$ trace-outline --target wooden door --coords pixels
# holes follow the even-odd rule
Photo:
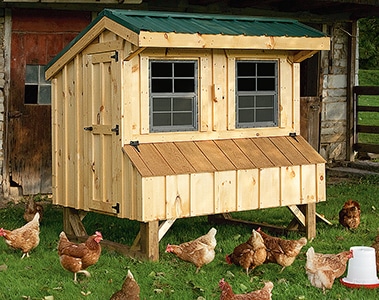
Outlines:
[[[90,53],[85,56],[84,62],[84,118],[86,126],[83,128],[84,132],[84,143],[85,181],[87,182],[85,190],[85,198],[89,209],[112,214],[118,213],[117,203],[120,202],[119,197],[121,169],[121,162],[122,154],[120,125],[121,89],[121,63],[117,58],[118,53],[116,49],[108,52],[98,53]]]
[[[7,136],[7,161],[11,186],[20,186],[24,195],[43,193],[51,193],[52,160],[51,149],[51,109],[49,95],[45,93],[42,101],[31,96],[30,89],[26,87],[27,70],[36,67],[40,70],[40,79],[43,84],[49,83],[43,82],[44,66],[68,44],[91,20],[90,12],[76,12],[24,9],[13,9],[12,14],[11,60]],[[38,84],[31,89],[34,91],[40,88]]]

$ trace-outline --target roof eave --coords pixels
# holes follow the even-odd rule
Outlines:
[[[155,32],[141,31],[139,35],[139,46],[142,47],[187,48],[216,49],[250,49],[255,50],[259,49],[268,50],[317,50],[330,50],[330,37],[311,37],[301,36],[297,37],[281,36],[256,36],[234,35],[224,35],[218,34],[216,35],[195,33],[193,34],[166,32]]]

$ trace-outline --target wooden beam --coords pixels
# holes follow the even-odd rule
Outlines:
[[[300,51],[296,53],[293,57],[293,62],[295,63],[299,63],[311,57],[319,51],[316,50],[308,50],[304,51]]]
[[[305,205],[305,209],[306,227],[306,236],[308,240],[311,240],[316,237],[316,203],[310,203]]]
[[[170,219],[161,223],[159,227],[158,234],[158,240],[160,241],[171,227],[174,223],[177,220],[175,219]]]
[[[159,221],[153,221],[149,222],[145,222],[147,223],[142,222],[140,223],[141,241],[141,251],[149,260],[154,261],[158,261],[159,259],[159,248],[158,227]]]

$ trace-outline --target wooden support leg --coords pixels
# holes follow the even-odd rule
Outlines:
[[[152,261],[158,261],[159,259],[159,242],[158,231],[159,221],[154,221],[145,223],[141,222],[140,228],[141,238],[141,250],[144,255],[146,255],[147,258]]]
[[[81,214],[78,210],[72,208],[64,207],[63,210],[63,229],[66,234],[66,235],[71,236],[73,235],[77,237],[86,236],[87,236],[87,233],[85,228],[83,224],[82,223],[82,219],[84,218],[85,214]]]
[[[306,236],[308,240],[312,240],[316,235],[316,203],[310,203],[305,205],[305,212],[306,232]]]

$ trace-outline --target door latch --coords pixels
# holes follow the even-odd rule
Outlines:
[[[116,133],[116,135],[119,135],[119,125],[117,125],[119,124],[115,125],[115,127],[111,129],[111,131]]]
[[[89,127],[84,127],[84,130],[89,131],[93,131],[93,127],[91,126],[87,126]]]
[[[115,51],[114,55],[111,56],[111,58],[112,58],[116,61],[114,62],[118,62],[118,51]]]

